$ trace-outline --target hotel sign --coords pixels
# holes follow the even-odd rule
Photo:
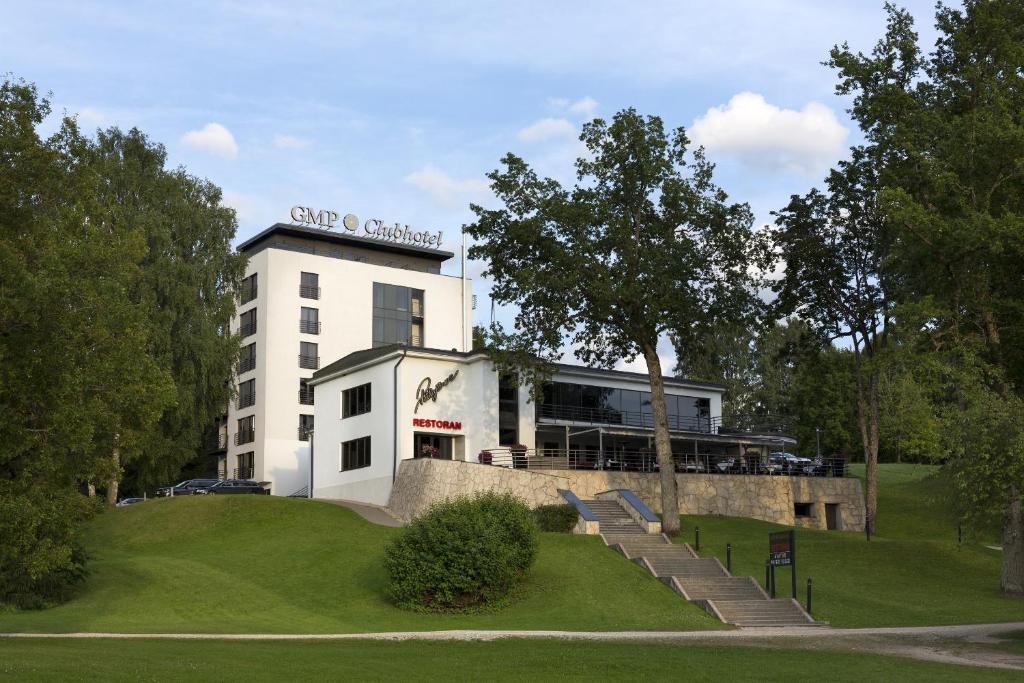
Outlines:
[[[416,391],[416,404],[414,409],[414,413],[418,412],[418,408],[431,401],[436,402],[438,394],[449,384],[456,379],[459,373],[459,369],[455,369],[452,373],[442,380],[433,385],[430,377],[425,377],[419,385]]]
[[[353,214],[346,214],[342,217],[337,211],[297,206],[291,207],[290,216],[294,223],[316,227],[326,230],[335,230],[340,217],[341,221],[340,227],[352,234],[384,241],[390,241],[429,248],[441,248],[443,232],[417,231],[399,223],[389,224],[378,218],[371,218],[360,224],[359,218]]]

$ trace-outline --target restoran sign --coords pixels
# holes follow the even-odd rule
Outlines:
[[[370,218],[360,225],[360,219],[355,214],[347,214],[342,217],[335,211],[295,205],[290,209],[290,217],[294,223],[318,227],[327,230],[333,230],[340,217],[342,227],[350,233],[385,241],[391,241],[431,248],[441,248],[443,231],[417,231],[399,223],[389,224],[378,218]]]

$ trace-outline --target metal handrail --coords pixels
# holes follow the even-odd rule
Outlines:
[[[238,374],[250,371],[254,369],[256,364],[255,358],[242,359],[244,360],[239,361],[237,370]]]
[[[245,337],[255,334],[257,330],[257,326],[256,322],[240,326],[240,336]]]
[[[319,369],[319,357],[300,355],[298,356],[299,367],[306,369]]]
[[[321,324],[319,321],[299,320],[299,329],[300,333],[315,334],[320,334],[321,330]]]
[[[298,390],[298,400],[300,404],[307,405],[314,405],[314,389],[310,387],[308,388]]]
[[[234,433],[234,444],[239,445],[255,442],[255,429],[250,430],[245,430]]]
[[[244,467],[240,468],[234,468],[233,473],[233,479],[240,480],[252,480],[254,477],[254,467]]]
[[[256,298],[258,293],[258,285],[254,283],[247,287],[243,286],[240,291],[240,306],[250,302]]]
[[[299,295],[301,298],[314,299],[319,299],[320,297],[321,288],[317,286],[305,285],[299,285]]]
[[[236,409],[241,409],[249,407],[254,406],[256,401],[255,392],[247,394],[240,394],[237,401],[236,405]]]

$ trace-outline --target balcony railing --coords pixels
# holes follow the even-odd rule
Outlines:
[[[240,445],[255,442],[255,430],[243,430],[235,433],[234,438],[234,445]]]
[[[214,434],[208,434],[204,439],[204,445],[207,452],[213,452],[226,449],[228,440],[226,431],[222,430],[218,433]]]
[[[791,422],[786,418],[749,415],[723,417],[669,415],[667,418],[669,430],[710,434],[758,434],[783,436],[792,434]],[[538,418],[542,419],[598,425],[612,425],[654,429],[654,415],[649,412],[624,411],[606,408],[585,408],[581,407],[538,404],[536,408]]]
[[[249,393],[245,394],[240,394],[237,401],[237,409],[241,409],[253,406],[255,403],[255,393]]]
[[[237,373],[241,374],[255,369],[256,361],[255,357],[251,357],[249,358],[245,358],[239,361]]]
[[[240,333],[243,338],[252,335],[256,333],[257,329],[256,321],[251,323],[240,325]]]
[[[299,320],[299,329],[300,333],[315,334],[320,334],[321,328],[321,324],[319,321]]]
[[[585,470],[624,471],[654,473],[660,470],[655,452],[650,450],[546,449],[528,449],[516,450],[505,447],[481,451],[476,458],[482,464],[517,469],[548,470]],[[737,474],[775,476],[818,476],[843,477],[847,475],[847,461],[842,458],[824,458],[795,463],[786,463],[773,458],[765,459],[759,456],[747,456],[685,453],[677,452],[672,455],[676,473],[733,475]]]
[[[321,290],[318,286],[300,285],[299,288],[299,294],[301,298],[314,299],[319,299]]]
[[[309,369],[319,369],[319,356],[308,356],[299,354],[298,359],[300,368]]]
[[[313,430],[309,427],[299,426],[297,430],[297,436],[298,440],[303,441],[309,441]]]
[[[252,284],[248,286],[243,286],[240,292],[240,304],[245,304],[250,302],[257,297],[258,288],[256,284]]]
[[[246,480],[250,480],[254,478],[254,469],[251,465],[247,467],[241,467],[233,469],[233,478],[236,479]]]
[[[298,392],[298,400],[300,404],[307,405],[314,405],[314,391],[313,387],[307,387],[305,388],[300,388]]]

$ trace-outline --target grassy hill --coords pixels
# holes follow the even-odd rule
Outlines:
[[[384,543],[396,530],[370,524],[347,509],[321,502],[261,496],[218,496],[161,499],[104,513],[89,524],[86,539],[92,573],[78,597],[63,605],[44,611],[0,612],[0,631],[249,632],[296,633],[455,629],[568,629],[591,630],[644,629],[710,629],[722,626],[604,546],[599,538],[543,533],[538,560],[512,605],[500,612],[465,615],[422,615],[399,610],[386,601],[382,553]]]
[[[862,532],[833,532],[798,529],[797,534],[798,566],[798,596],[803,604],[808,576],[814,579],[813,616],[839,626],[937,625],[1021,620],[1024,616],[1024,601],[1002,597],[999,592],[1000,553],[984,546],[995,542],[994,532],[986,530],[957,548],[957,519],[948,502],[948,487],[932,465],[880,465],[878,531],[869,544]],[[710,516],[684,516],[684,540],[692,542],[694,525],[701,529],[702,556],[716,555],[725,563],[725,543],[733,544],[733,572],[749,574],[763,582],[769,532],[787,528],[756,520]],[[790,596],[789,568],[779,568],[776,577],[779,595]]]

